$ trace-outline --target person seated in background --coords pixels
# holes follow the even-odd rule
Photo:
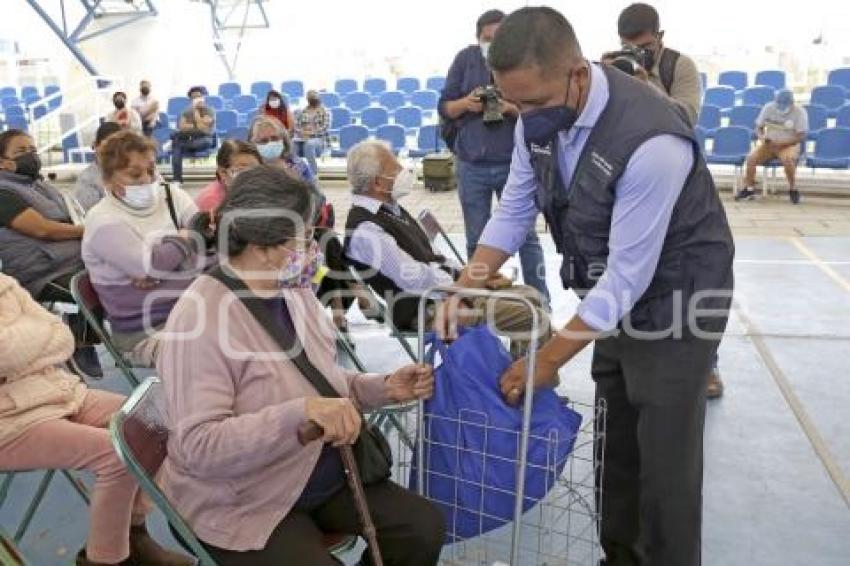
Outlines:
[[[110,324],[114,342],[132,364],[144,367],[153,366],[159,342],[158,332],[182,292],[203,267],[201,244],[186,229],[197,209],[190,197],[181,189],[162,185],[156,171],[156,149],[150,139],[125,131],[108,137],[97,152],[107,194],[88,213],[85,220],[86,230],[82,244],[82,256]]]
[[[788,89],[781,89],[777,93],[774,101],[765,105],[756,120],[757,133],[759,140],[757,147],[747,156],[744,186],[736,195],[734,200],[752,200],[755,196],[755,182],[756,168],[772,159],[778,159],[783,166],[790,190],[790,199],[793,204],[799,204],[801,197],[795,183],[796,170],[800,155],[800,144],[806,137],[808,129],[808,116],[805,110],[795,104],[793,92]]]
[[[416,176],[401,165],[388,146],[382,141],[366,140],[352,147],[347,156],[347,176],[352,189],[352,205],[346,221],[344,248],[345,256],[364,278],[365,282],[387,302],[395,326],[403,330],[417,329],[418,295],[432,287],[452,285],[461,268],[434,250],[428,237],[415,218],[398,201],[411,192]],[[518,337],[512,349],[515,355],[521,352],[532,325],[532,313],[520,303],[502,299],[488,305],[487,299],[474,299],[469,306],[475,311],[462,321],[469,326],[485,322],[490,315],[498,331],[517,333]],[[525,296],[537,307],[543,339],[549,332],[548,316],[541,307],[540,293],[528,286],[513,286],[509,279],[498,274],[486,285],[492,290],[509,288],[514,293]],[[426,315],[426,323],[430,328],[433,318],[433,308]],[[525,340],[519,338],[520,333],[525,335]]]
[[[113,100],[114,110],[107,115],[106,122],[116,122],[121,128],[128,129],[138,134],[142,134],[142,120],[137,111],[132,108],[127,106],[127,94],[121,91],[118,91],[113,94]]]
[[[204,188],[195,198],[195,202],[199,210],[203,212],[214,212],[223,200],[227,192],[228,188],[239,173],[262,163],[263,159],[254,144],[240,140],[225,140],[219,149],[216,158],[216,179]]]
[[[318,176],[318,168],[317,159],[322,155],[329,144],[329,130],[331,126],[331,113],[322,103],[317,91],[311,89],[306,95],[308,106],[297,113],[295,124],[295,136],[303,148],[303,154],[306,159],[313,174]]]
[[[70,292],[70,281],[74,274],[83,269],[81,254],[81,241],[84,231],[83,226],[73,224],[71,210],[58,190],[42,179],[40,161],[33,138],[21,130],[11,129],[0,133],[0,271],[13,277],[39,302],[75,303]],[[77,346],[72,359],[76,372],[93,377],[99,377],[103,375],[92,341],[87,335],[85,319],[81,314],[68,314],[68,322],[74,334]]]
[[[187,94],[191,101],[191,106],[182,113],[178,123],[178,130],[172,136],[172,175],[174,181],[182,183],[183,179],[183,153],[210,149],[216,147],[215,132],[215,111],[206,105],[205,99],[206,89],[198,85],[189,89]]]
[[[311,184],[318,190],[317,177],[307,163],[295,153],[292,140],[285,128],[277,119],[263,115],[257,117],[252,123],[249,134],[249,140],[255,144],[263,159],[264,163],[282,168],[292,175]]]
[[[262,111],[265,116],[273,117],[280,121],[289,134],[292,135],[294,124],[294,116],[284,96],[279,92],[275,90],[271,90],[267,95],[264,105],[262,107]]]
[[[104,197],[104,191],[102,175],[97,159],[96,152],[104,140],[109,136],[117,132],[121,131],[121,127],[115,122],[103,122],[98,128],[93,146],[95,153],[95,160],[79,174],[74,191],[74,197],[84,211],[88,211]]]
[[[132,101],[131,106],[140,116],[142,121],[142,127],[144,135],[150,137],[154,129],[157,127],[159,119],[159,102],[151,93],[151,83],[147,80],[141,80],[139,88],[140,95]]]
[[[166,495],[217,563],[231,565],[300,564],[318,566],[339,564],[323,545],[322,532],[362,534],[338,448],[355,442],[363,422],[356,406],[368,410],[387,404],[429,397],[433,390],[433,370],[428,365],[408,365],[388,374],[367,374],[346,370],[336,364],[336,347],[330,321],[308,285],[315,258],[310,221],[314,205],[308,185],[279,169],[265,164],[239,174],[218,211],[222,221],[216,223],[228,245],[220,251],[218,276],[201,275],[184,294],[169,317],[157,369],[164,385],[170,440],[160,479]],[[388,480],[364,487],[385,565],[426,566],[437,564],[445,532],[442,514],[430,502]],[[266,309],[285,336],[296,337],[306,357],[341,395],[337,398],[321,397],[268,331],[219,279],[220,275],[246,287],[250,298]],[[325,433],[321,441],[301,443],[298,430],[312,421]]]
[[[89,389],[64,367],[74,348],[74,338],[61,319],[45,310],[11,276],[0,274],[0,472],[42,469],[88,470],[95,474],[95,484],[91,494],[90,521],[86,545],[77,555],[76,566],[92,566],[99,564],[143,564],[162,566],[191,566],[193,559],[162,549],[148,534],[145,527],[145,517],[148,507],[143,503],[136,483],[114,450],[108,429],[110,419],[124,401],[123,397],[114,393]]]

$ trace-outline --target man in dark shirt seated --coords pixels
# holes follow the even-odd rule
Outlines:
[[[367,140],[351,148],[347,157],[347,175],[353,191],[352,204],[346,223],[345,256],[366,281],[388,304],[393,322],[400,330],[411,330],[417,328],[419,295],[434,286],[450,286],[461,268],[434,250],[427,235],[410,213],[397,201],[410,192],[415,181],[415,175],[400,164],[387,145],[379,141]],[[522,351],[532,329],[532,312],[520,302],[507,300],[474,299],[468,303],[469,309],[459,322],[467,326],[489,321],[497,331],[512,337],[512,352],[516,355]],[[530,299],[538,312],[540,339],[545,339],[549,333],[548,315],[541,307],[541,295],[529,286],[513,286],[509,279],[497,274],[486,285],[491,289],[506,289]],[[430,328],[433,318],[433,308],[426,312],[426,325]]]
[[[210,149],[216,147],[215,132],[215,111],[206,105],[205,98],[206,91],[204,87],[194,86],[187,92],[192,105],[182,113],[178,125],[178,131],[172,135],[172,176],[174,181],[183,183],[183,155],[187,152],[195,152]]]
[[[69,290],[72,276],[84,268],[81,257],[80,244],[84,227],[73,224],[70,210],[59,190],[44,181],[41,175],[41,162],[33,138],[23,131],[12,129],[0,134],[0,270],[16,279],[37,301],[70,303],[74,302]],[[81,314],[70,314],[67,320],[75,336],[77,347],[71,360],[75,370],[84,375],[99,377],[103,375],[92,342],[87,340],[85,321]]]

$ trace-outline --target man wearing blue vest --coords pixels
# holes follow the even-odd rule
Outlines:
[[[607,405],[607,432],[597,448],[604,461],[604,473],[598,478],[601,536],[607,565],[691,566],[700,564],[705,380],[727,321],[731,300],[734,245],[724,210],[683,109],[645,83],[609,67],[586,62],[569,21],[551,7],[522,8],[504,19],[487,57],[501,92],[521,109],[510,175],[498,207],[484,231],[470,263],[456,285],[479,288],[522,243],[539,210],[543,212],[562,260],[561,276],[565,288],[572,288],[582,300],[574,317],[536,353],[534,378],[537,387],[557,384],[558,370],[591,342],[595,342],[592,365],[597,397]],[[501,390],[509,402],[517,403],[524,393],[526,360],[517,361],[502,377]],[[445,303],[436,326],[451,339],[455,333],[449,322],[464,303],[455,296]]]

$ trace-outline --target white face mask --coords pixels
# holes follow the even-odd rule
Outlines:
[[[487,41],[483,41],[479,43],[482,54],[486,62],[491,42]]]
[[[149,184],[137,185],[126,185],[124,195],[121,200],[130,207],[139,210],[144,210],[150,208],[154,202],[155,190],[158,184],[155,182]]]
[[[274,109],[278,109],[281,105],[281,101],[278,99],[273,99],[269,100],[269,107]]]
[[[416,180],[415,174],[408,169],[402,169],[395,178],[391,192],[391,197],[396,201],[408,195],[412,192],[413,186]]]

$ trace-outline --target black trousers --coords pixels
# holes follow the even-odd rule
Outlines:
[[[703,457],[703,434],[706,402],[705,383],[719,340],[706,340],[692,337],[651,341],[621,335],[596,341],[592,363],[592,376],[596,383],[596,397],[607,402],[607,428],[605,438],[602,480],[597,473],[597,487],[602,489],[598,504],[601,515],[601,542],[606,555],[606,566],[650,565],[655,566],[696,566],[701,562],[701,536]],[[597,441],[597,454],[603,452]]]
[[[346,487],[317,508],[310,510],[293,510],[277,526],[264,549],[258,551],[238,552],[222,549],[203,543],[217,564],[224,566],[277,566],[284,564],[311,566],[339,566],[322,543],[322,532],[363,534],[350,490]],[[378,543],[384,563],[388,566],[432,566],[437,564],[445,535],[445,527],[442,513],[427,500],[391,482],[366,487],[366,495],[373,521],[376,527]],[[372,564],[367,552],[364,556],[364,564]]]

